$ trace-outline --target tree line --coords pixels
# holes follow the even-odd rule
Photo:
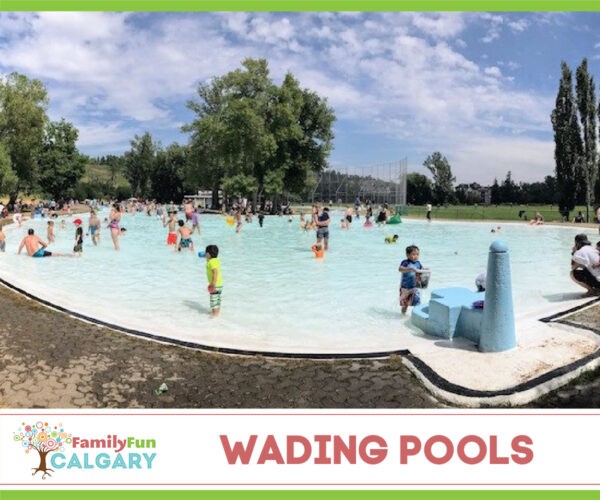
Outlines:
[[[164,148],[148,131],[130,140],[130,149],[121,155],[110,155],[95,159],[84,156],[77,149],[78,129],[65,119],[53,123],[47,116],[48,94],[42,82],[14,72],[0,79],[0,195],[9,195],[12,202],[21,194],[38,194],[56,198],[126,198],[131,196],[166,201],[180,201],[185,193],[211,189],[215,207],[219,202],[219,193],[234,197],[247,197],[255,201],[282,196],[304,199],[318,183],[319,175],[328,168],[327,161],[333,146],[335,114],[325,98],[302,86],[291,73],[287,73],[279,86],[272,81],[266,59],[245,59],[239,68],[198,85],[196,98],[186,104],[194,114],[194,120],[181,128],[190,136],[186,145],[173,143]],[[555,176],[546,176],[543,182],[515,184],[510,171],[501,183],[496,178],[491,186],[483,187],[476,183],[455,185],[455,179],[448,159],[439,152],[432,153],[422,163],[430,177],[416,172],[407,175],[407,201],[411,204],[437,203],[556,203],[566,215],[578,204],[585,203],[589,209],[600,196],[597,145],[599,108],[596,103],[594,80],[588,69],[587,60],[583,59],[575,74],[575,80],[566,62],[561,62],[561,74],[555,107],[551,114],[555,148]],[[352,186],[364,184],[364,179],[354,176],[347,182]],[[95,164],[104,175],[89,174]]]
[[[19,194],[39,193],[53,197],[134,197],[155,199],[159,201],[181,200],[185,193],[209,188],[214,194],[213,204],[218,205],[219,191],[230,197],[247,197],[256,200],[269,196],[274,199],[285,193],[302,193],[318,179],[318,175],[327,167],[327,160],[333,146],[335,113],[325,99],[309,89],[302,88],[299,81],[289,72],[279,86],[272,81],[266,59],[245,59],[239,68],[198,86],[196,99],[189,101],[186,106],[196,114],[194,121],[181,128],[191,136],[187,145],[173,143],[165,148],[147,132],[130,140],[130,149],[122,155],[112,155],[99,159],[90,159],[79,153],[76,147],[78,130],[65,120],[50,122],[47,116],[48,95],[41,81],[14,73],[0,81],[0,195],[9,194],[13,203]],[[109,178],[94,176],[82,182],[87,163],[108,168]],[[119,185],[117,180],[122,175],[128,183]]]

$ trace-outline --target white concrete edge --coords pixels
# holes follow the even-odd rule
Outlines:
[[[508,407],[521,406],[529,403],[534,400],[539,398],[548,393],[566,385],[584,373],[595,369],[600,366],[600,358],[596,358],[583,365],[580,366],[567,373],[555,377],[547,381],[541,383],[529,389],[511,394],[485,397],[485,396],[480,397],[468,396],[451,392],[431,382],[408,358],[403,356],[402,362],[434,396],[444,401],[454,405],[471,408],[482,408],[490,406],[504,406]]]

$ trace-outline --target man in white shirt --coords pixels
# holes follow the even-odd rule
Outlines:
[[[600,255],[597,250],[593,247],[585,234],[579,234],[575,236],[575,244],[572,255],[572,268],[570,276],[577,284],[585,288],[587,292],[584,297],[600,295]]]

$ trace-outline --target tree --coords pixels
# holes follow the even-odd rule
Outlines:
[[[428,177],[422,174],[416,173],[409,173],[407,176],[407,203],[414,205],[423,205],[432,200],[433,193],[432,184]]]
[[[11,167],[11,162],[10,157],[5,147],[0,142],[0,195],[11,193],[14,191],[18,183],[18,179],[15,173]]]
[[[496,205],[502,202],[500,187],[497,178],[494,178],[494,181],[491,187],[490,191],[491,203]]]
[[[64,450],[64,444],[70,442],[71,434],[67,434],[62,427],[62,424],[52,427],[46,422],[37,421],[39,422],[28,424],[23,423],[14,436],[14,441],[21,443],[24,450],[27,454],[34,450],[39,454],[40,464],[36,467],[32,468],[34,471],[32,475],[42,472],[42,480],[51,475],[49,471],[55,471],[48,467],[46,460],[48,454],[58,450]]]
[[[566,62],[562,61],[561,66],[562,73],[554,110],[552,111],[551,118],[554,132],[555,152],[555,165],[556,181],[559,193],[559,210],[568,218],[568,214],[575,206],[577,189],[578,167],[580,163],[583,150],[576,108],[573,95],[572,74]]]
[[[444,204],[452,200],[453,196],[453,183],[456,179],[452,174],[451,167],[447,159],[438,152],[434,152],[433,154],[427,157],[423,164],[431,173],[433,176],[433,185],[435,201],[440,204]]]
[[[216,196],[224,182],[227,189],[241,190],[254,185],[255,202],[259,193],[266,190],[266,182],[270,179],[283,179],[285,191],[303,192],[312,180],[311,172],[320,172],[327,166],[326,161],[331,150],[333,137],[332,127],[335,117],[325,100],[307,89],[301,89],[297,80],[289,72],[279,88],[270,79],[267,61],[263,59],[246,59],[242,64],[242,68],[213,79],[210,83],[200,85],[198,91],[199,101],[190,101],[187,106],[197,114],[197,119],[191,124],[184,126],[182,130],[191,133],[190,143],[191,151],[190,173],[192,178],[213,190],[213,206],[217,203]]]
[[[52,122],[48,124],[39,158],[39,168],[38,184],[41,189],[56,199],[64,197],[69,190],[74,188],[85,173],[86,163],[85,157],[80,154],[76,147],[78,131],[72,124],[63,119],[59,122]]]
[[[503,203],[515,203],[519,202],[519,187],[512,179],[512,174],[509,170],[505,179],[500,187],[500,198]]]
[[[584,58],[576,73],[576,83],[577,105],[583,136],[583,154],[581,159],[582,177],[584,181],[585,191],[586,213],[586,221],[589,222],[589,213],[596,181],[598,165],[596,140],[597,140],[596,118],[597,108],[596,110],[595,88],[593,78],[588,72],[587,63],[587,59]]]
[[[155,145],[149,132],[145,132],[141,137],[135,135],[134,139],[130,142],[131,146],[131,150],[125,153],[124,160],[125,176],[130,183],[133,196],[140,198],[144,198],[148,193],[148,188],[150,176],[154,168],[157,146]]]
[[[44,137],[45,126],[47,121],[46,111],[48,104],[48,99],[46,89],[40,80],[30,80],[26,76],[16,73],[11,73],[7,77],[0,79],[0,140],[9,155],[12,169],[16,175],[17,181],[10,194],[11,202],[15,201],[20,190],[33,188],[37,170],[37,162]]]
[[[183,187],[185,172],[188,159],[188,148],[174,143],[168,147],[166,151],[158,151],[156,157],[155,163],[150,175],[150,190],[151,198],[155,199],[159,202],[166,202],[175,200],[180,201],[184,196],[184,192]]]

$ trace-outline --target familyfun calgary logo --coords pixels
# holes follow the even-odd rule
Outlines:
[[[92,470],[113,469],[152,469],[153,463],[157,455],[156,452],[140,452],[131,450],[147,449],[151,450],[156,448],[156,439],[140,439],[130,436],[122,438],[114,434],[101,438],[92,438],[76,436],[65,431],[62,422],[53,427],[46,422],[38,421],[30,424],[23,422],[14,435],[14,440],[20,443],[26,454],[31,455],[37,452],[39,460],[37,467],[32,467],[34,477],[38,472],[42,472],[42,480],[52,476],[51,472],[62,469]]]

